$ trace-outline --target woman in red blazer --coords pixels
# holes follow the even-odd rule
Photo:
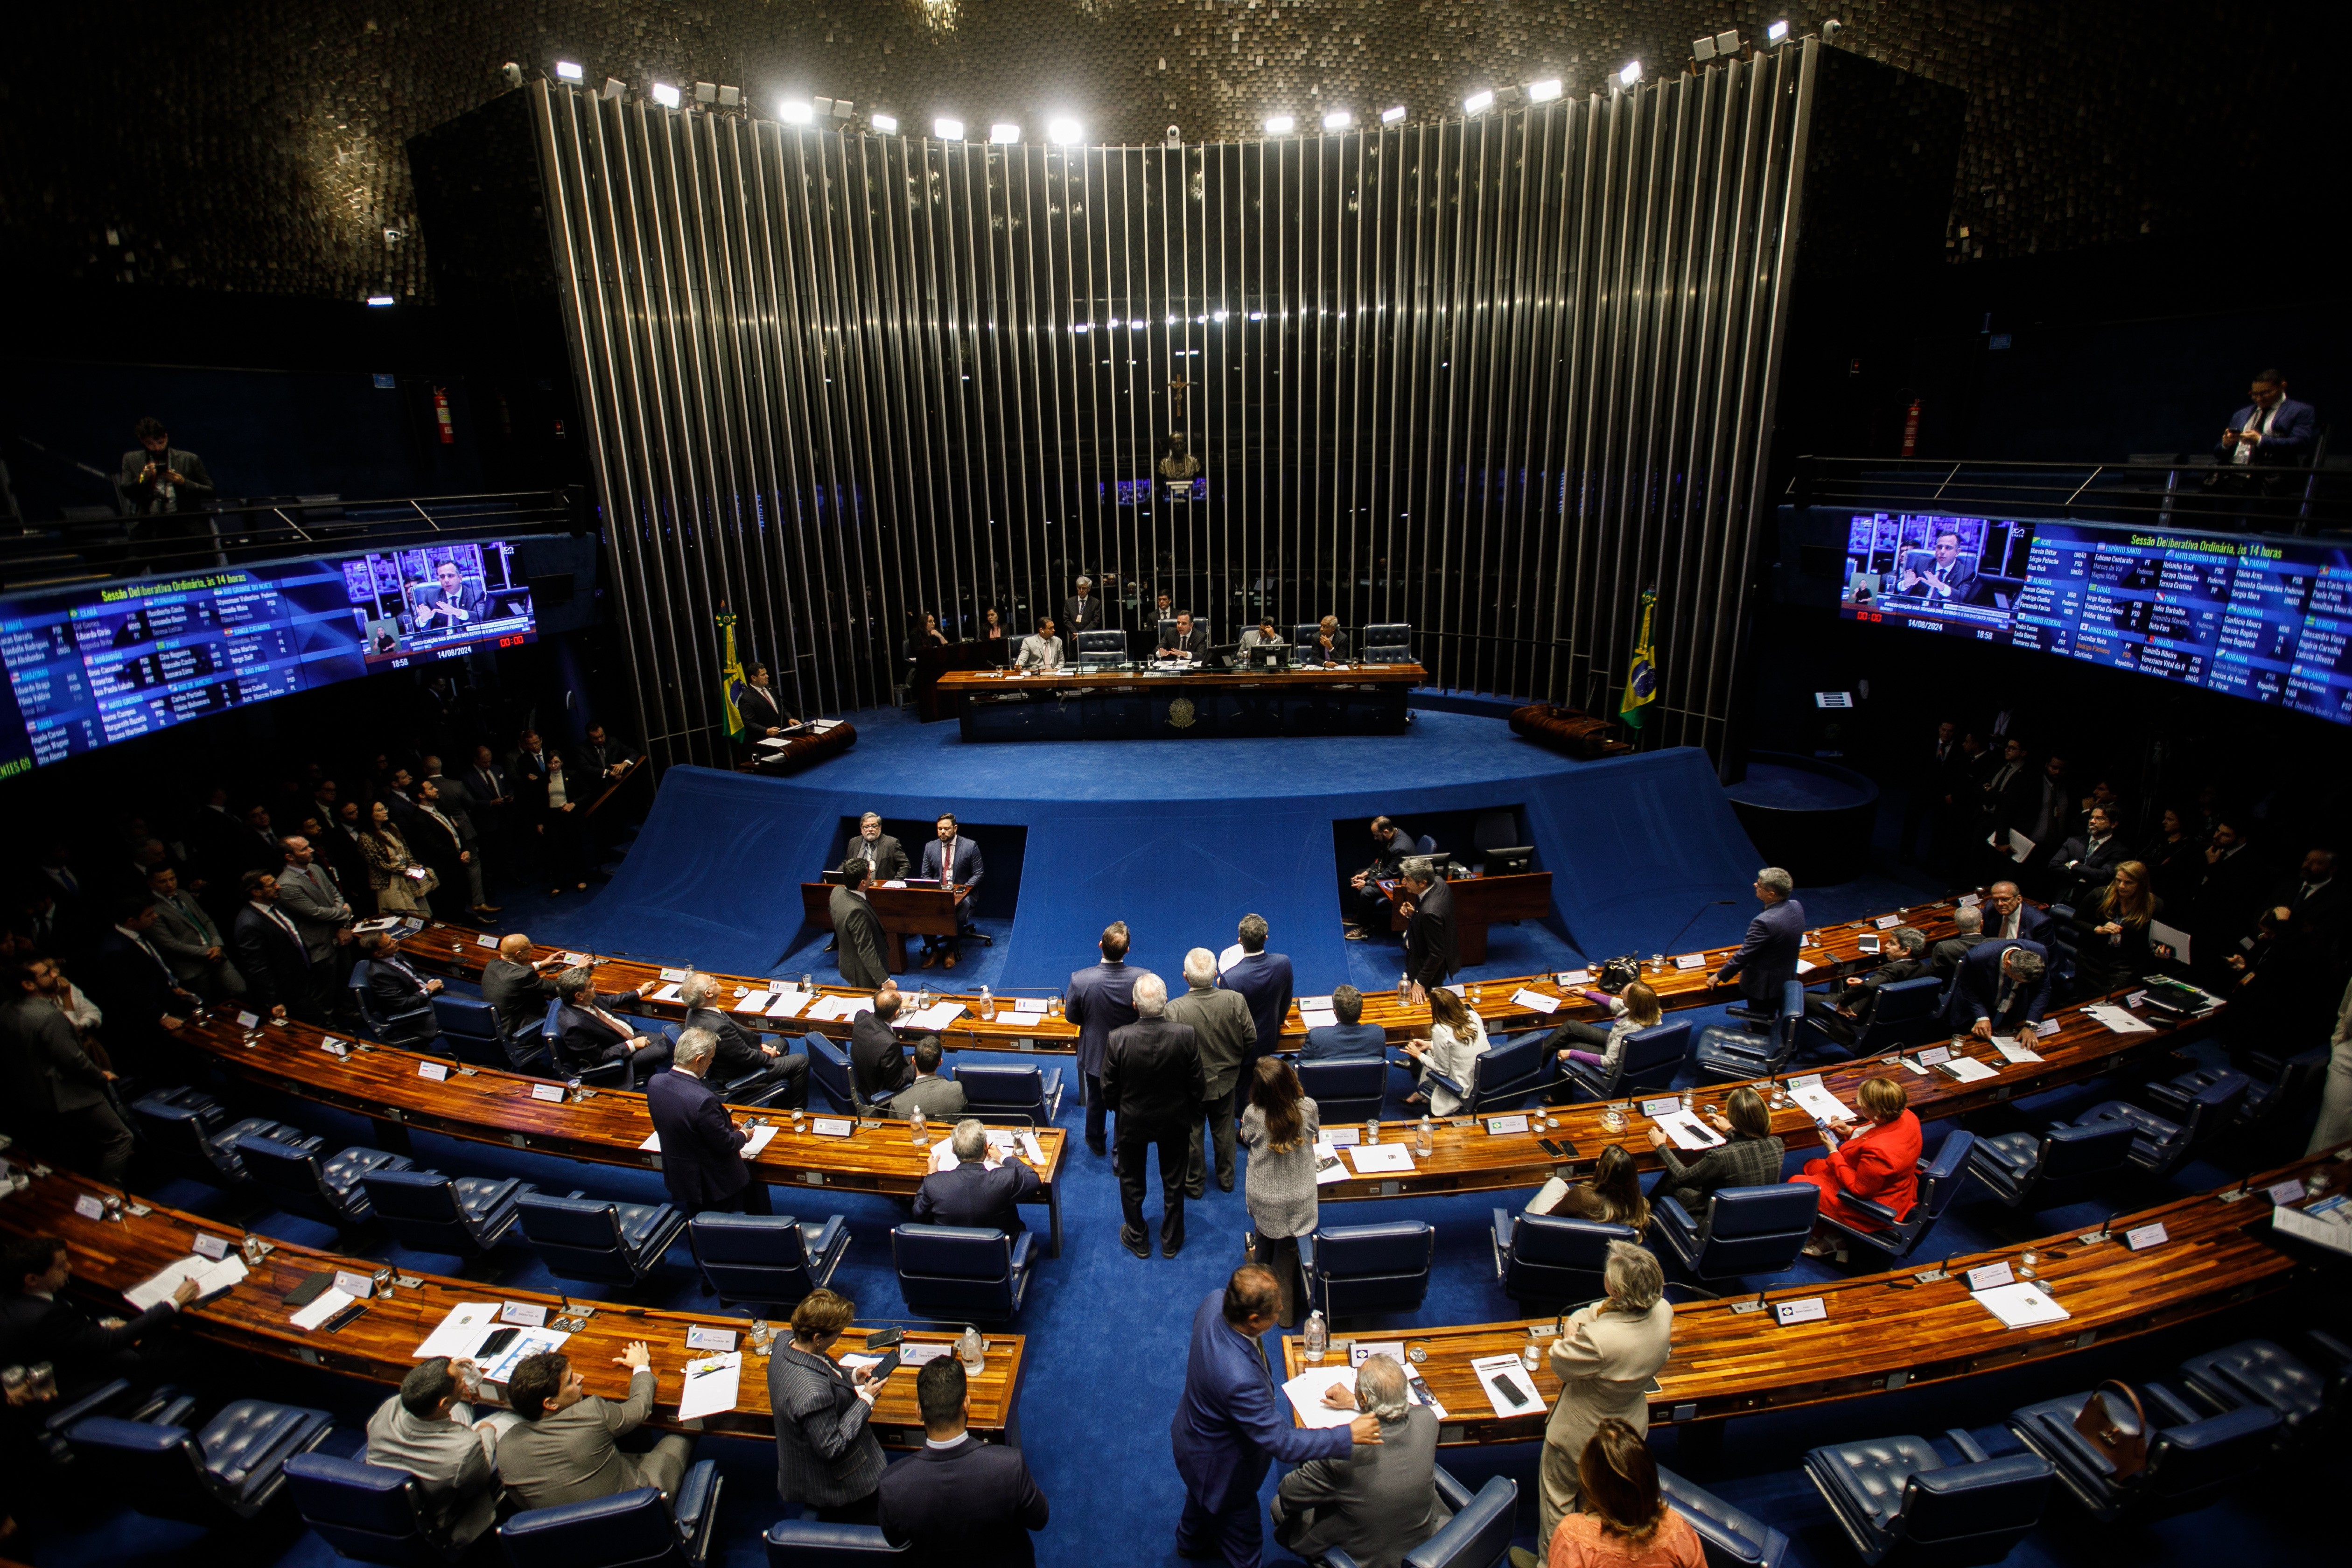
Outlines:
[[[1811,1183],[1821,1189],[1821,1211],[1867,1226],[1874,1218],[1840,1204],[1841,1197],[1850,1195],[1884,1205],[1901,1219],[1916,1201],[1916,1163],[1922,1151],[1922,1131],[1916,1116],[1907,1109],[1905,1088],[1889,1078],[1871,1078],[1861,1083],[1857,1097],[1872,1125],[1841,1143],[1834,1132],[1823,1128],[1829,1156],[1810,1162],[1792,1181]],[[1822,1256],[1832,1245],[1818,1233],[1804,1249],[1808,1255]]]

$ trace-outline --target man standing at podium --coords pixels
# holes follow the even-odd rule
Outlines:
[[[921,967],[929,968],[944,955],[944,967],[955,968],[962,938],[976,934],[973,908],[985,868],[979,845],[961,836],[956,817],[950,813],[939,816],[936,825],[937,838],[925,847],[923,877],[937,880],[943,890],[956,890],[961,893],[955,905],[957,934],[945,937],[926,936]]]

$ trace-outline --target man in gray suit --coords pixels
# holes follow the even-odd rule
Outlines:
[[[1380,1443],[1356,1446],[1346,1458],[1306,1460],[1282,1479],[1271,1507],[1276,1542],[1310,1562],[1336,1550],[1344,1551],[1364,1568],[1399,1568],[1403,1557],[1445,1525],[1452,1514],[1437,1495],[1433,1480],[1438,1423],[1432,1410],[1410,1403],[1405,1372],[1392,1357],[1370,1355],[1357,1371],[1354,1390],[1336,1384],[1325,1399],[1336,1408],[1360,1410],[1379,1417]]]
[[[36,955],[0,972],[14,982],[0,989],[0,1117],[26,1143],[43,1148],[64,1148],[104,1184],[120,1185],[133,1151],[132,1137],[117,1110],[110,1087],[117,1075],[93,1060],[83,1046],[81,1035],[57,1003],[61,978],[51,961]]]
[[[615,1361],[630,1369],[630,1395],[619,1405],[585,1393],[583,1380],[560,1351],[540,1352],[521,1358],[508,1383],[509,1402],[523,1422],[505,1434],[499,1443],[499,1468],[513,1502],[521,1510],[585,1501],[652,1485],[674,1500],[694,1447],[692,1438],[664,1436],[648,1454],[625,1455],[615,1442],[636,1429],[651,1413],[656,1384],[646,1343],[632,1341]]]
[[[279,910],[294,921],[314,966],[326,964],[338,958],[337,948],[348,948],[352,941],[355,914],[329,869],[318,862],[316,851],[307,838],[296,835],[281,840],[286,864],[277,876]]]
[[[962,1115],[966,1108],[966,1096],[960,1083],[940,1075],[944,1052],[936,1037],[925,1035],[913,1050],[914,1081],[895,1093],[887,1106],[889,1116],[908,1121],[919,1109],[930,1122],[949,1121]]]
[[[856,858],[845,865],[842,882],[830,895],[829,910],[839,947],[838,966],[845,984],[856,987],[878,989],[888,982],[885,937],[879,920],[863,894],[872,876],[871,862]]]
[[[243,997],[247,989],[244,978],[229,958],[221,930],[193,896],[180,890],[175,869],[166,864],[152,870],[147,883],[155,899],[156,921],[148,936],[161,952],[182,985],[211,1001]]]
[[[1238,992],[1218,988],[1217,955],[1203,947],[1189,952],[1182,966],[1189,992],[1167,1003],[1165,1016],[1194,1029],[1206,1086],[1202,1115],[1207,1118],[1191,1152],[1186,1196],[1196,1199],[1203,1196],[1210,1148],[1213,1141],[1216,1176],[1221,1191],[1233,1191],[1235,1173],[1235,1089],[1243,1065],[1252,1055],[1256,1035],[1249,1004]]]
[[[419,1363],[402,1381],[399,1393],[387,1400],[369,1419],[362,1463],[408,1472],[420,1481],[427,1525],[440,1544],[460,1551],[482,1535],[495,1521],[499,1479],[492,1458],[496,1440],[489,1418],[478,1428],[464,1395],[471,1393],[476,1373],[473,1363],[436,1356]]]

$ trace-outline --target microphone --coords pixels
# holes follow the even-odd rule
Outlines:
[[[1679,940],[1704,913],[1709,908],[1733,905],[1737,900],[1730,899],[1723,899],[1703,902],[1693,915],[1665,945],[1665,950],[1671,952],[1678,943]]]

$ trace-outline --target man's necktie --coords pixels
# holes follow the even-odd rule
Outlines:
[[[954,850],[954,840],[950,840],[943,846],[941,879],[943,886],[951,885],[952,866]]]

